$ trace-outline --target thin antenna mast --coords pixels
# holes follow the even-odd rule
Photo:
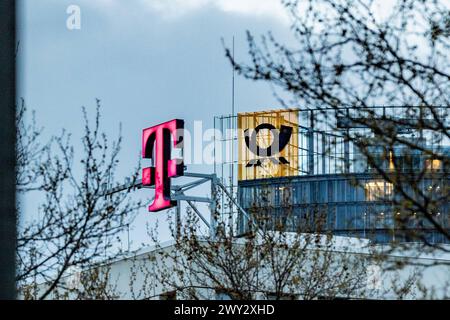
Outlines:
[[[235,74],[235,70],[233,66],[232,71],[232,114],[234,117],[235,109]],[[232,42],[232,56],[234,62],[235,54],[235,50],[234,37],[233,35]]]
[[[231,157],[232,158],[231,165],[231,174],[230,193],[233,198],[234,196],[234,164],[235,166],[234,159],[235,138],[236,130],[235,123],[238,119],[235,119],[235,69],[232,65],[232,82],[231,117],[232,126]],[[231,236],[233,232],[233,218],[232,216],[234,207],[232,203],[230,207],[229,220],[229,224]],[[232,58],[234,63],[235,55],[235,40],[233,35],[232,40]]]

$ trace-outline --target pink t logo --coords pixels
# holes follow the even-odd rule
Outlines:
[[[142,174],[142,185],[147,186],[155,186],[155,197],[153,202],[148,209],[151,212],[159,211],[176,205],[176,202],[170,200],[170,177],[183,176],[184,166],[182,159],[170,159],[171,151],[171,136],[173,140],[173,147],[181,148],[183,145],[183,140],[184,120],[175,119],[143,130],[142,147],[142,154],[143,158],[149,158],[153,159],[154,167],[148,167],[143,169]]]

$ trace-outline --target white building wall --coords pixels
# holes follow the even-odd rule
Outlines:
[[[388,255],[382,265],[368,263],[364,285],[367,290],[358,297],[358,293],[352,298],[385,299],[415,299],[430,298],[437,299],[450,297],[450,255],[412,254],[413,251]],[[163,294],[172,290],[162,285],[157,273],[155,263],[160,265],[164,263],[167,270],[174,269],[170,261],[161,259],[161,252],[175,250],[175,246],[172,240],[161,245],[161,248],[148,248],[99,267],[109,275],[108,284],[116,299],[161,299]],[[344,237],[335,237],[335,245],[332,250],[334,255],[351,255],[353,259],[360,259],[369,257],[369,253],[365,248],[366,243],[356,239],[344,239]],[[393,287],[403,285],[414,273],[416,280],[411,291],[402,296],[395,293]],[[197,289],[210,299],[227,299],[226,295],[206,289]],[[393,263],[406,261],[410,263],[399,270],[386,270],[387,266]],[[72,274],[63,280],[64,284],[70,283],[77,287],[76,278]],[[58,298],[65,288],[60,288],[57,294],[52,294],[47,298],[51,299]],[[253,296],[257,299],[268,299],[266,294],[259,292]],[[41,284],[38,291],[44,291],[45,285]],[[195,267],[191,270],[187,270],[188,277],[190,272],[195,272]],[[268,272],[261,268],[261,274]],[[309,250],[320,250],[315,247]],[[75,298],[72,294],[67,298]],[[183,298],[179,294],[176,298]],[[343,246],[344,240],[347,245]]]

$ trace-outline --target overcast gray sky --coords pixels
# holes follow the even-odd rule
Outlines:
[[[28,108],[36,110],[38,123],[45,127],[45,134],[56,134],[63,128],[74,133],[74,139],[80,139],[82,122],[80,106],[85,106],[93,112],[96,98],[101,99],[104,130],[114,137],[121,122],[124,141],[119,176],[131,171],[138,161],[142,129],[174,118],[186,119],[186,128],[191,128],[195,120],[202,120],[204,128],[212,127],[213,116],[230,113],[231,93],[231,68],[225,57],[221,39],[231,46],[231,38],[235,35],[236,57],[245,61],[247,51],[245,31],[249,30],[256,34],[261,34],[270,30],[279,38],[288,38],[289,30],[288,21],[279,0],[35,0],[20,0],[19,5],[20,12],[19,33],[19,97],[25,98]],[[249,111],[278,108],[269,86],[236,78],[236,111]],[[65,24],[70,15],[65,12],[70,5],[77,5],[81,10],[81,29],[69,30]],[[165,213],[151,214],[144,210],[138,216],[139,226],[144,222],[153,223],[155,218],[165,218]],[[37,205],[37,198],[31,197],[26,199],[24,207],[27,213],[34,212]],[[212,171],[207,166],[189,166],[190,171]],[[136,230],[132,233],[142,242],[142,230]]]

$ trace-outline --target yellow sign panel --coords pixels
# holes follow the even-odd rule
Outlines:
[[[238,113],[238,180],[249,180],[266,178],[292,176],[298,175],[298,155],[299,151],[298,136],[298,110],[276,110],[274,111],[269,111],[245,113]]]

